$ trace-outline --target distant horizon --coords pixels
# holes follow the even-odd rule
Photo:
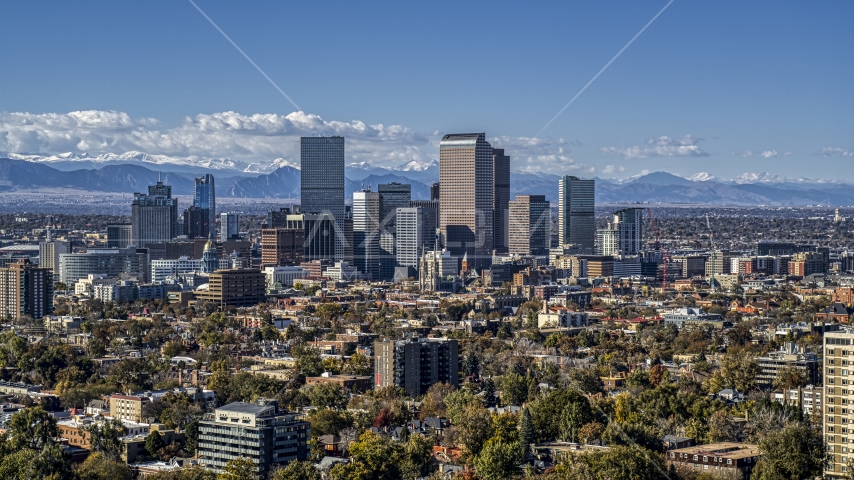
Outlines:
[[[92,163],[91,167],[99,169],[109,165],[132,165],[144,167],[153,170],[165,170],[174,173],[197,174],[203,172],[218,174],[249,176],[269,174],[281,167],[290,167],[300,170],[299,160],[293,163],[280,158],[271,161],[265,166],[259,162],[248,163],[250,168],[258,168],[258,170],[242,170],[238,168],[213,168],[195,164],[184,164],[170,161],[159,163],[140,160],[134,163],[134,157],[125,157],[126,154],[144,155],[155,158],[168,157],[163,155],[151,155],[143,152],[133,151],[107,155],[114,158],[105,159],[92,155],[80,158],[87,153],[63,152],[46,153],[28,152],[8,152],[0,151],[0,158],[5,158],[50,166],[62,171],[70,171],[80,169],[87,169],[87,162]],[[611,182],[626,182],[657,173],[664,173],[695,182],[710,181],[722,183],[811,183],[834,184],[854,184],[854,176],[849,179],[801,176],[797,177],[787,177],[767,171],[746,171],[730,177],[717,176],[703,170],[690,173],[685,173],[663,170],[643,170],[634,174],[623,173],[622,177],[613,173],[568,171],[563,173],[558,172],[521,170],[514,168],[511,155],[511,172],[518,175],[546,175],[553,176],[574,175],[580,178],[599,179]],[[411,160],[401,165],[376,165],[366,161],[345,163],[345,171],[350,172],[361,170],[368,172],[381,169],[391,173],[404,176],[408,171],[401,168],[415,162]],[[224,165],[232,159],[207,159],[219,161]],[[438,157],[422,164],[438,163]],[[82,164],[77,168],[72,168],[76,162]],[[438,181],[438,172],[434,180]]]

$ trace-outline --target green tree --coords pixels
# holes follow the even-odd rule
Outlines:
[[[556,478],[569,480],[580,479],[663,480],[670,478],[666,473],[661,456],[650,452],[638,446],[613,445],[607,451],[583,453],[572,456],[558,466]]]
[[[444,399],[455,389],[452,385],[445,383],[436,383],[429,388],[422,402],[420,417],[422,420],[429,417],[447,417],[447,406]]]
[[[501,378],[500,384],[502,400],[505,405],[520,405],[526,401],[528,396],[528,384],[526,378],[512,370],[508,370]]]
[[[146,477],[146,480],[216,480],[217,474],[198,465],[185,467],[177,471],[160,472]]]
[[[486,441],[493,436],[493,425],[491,417],[486,408],[479,404],[470,404],[461,413],[458,420],[454,425],[454,431],[457,432],[459,442],[464,445],[464,452],[467,457],[471,459],[478,455]]]
[[[146,437],[145,442],[145,449],[151,457],[158,459],[160,458],[160,451],[165,445],[159,432],[157,431],[153,431]]]
[[[460,366],[462,370],[465,374],[467,376],[475,375],[479,373],[479,360],[476,354],[473,350],[468,350],[464,355],[460,362]]]
[[[592,420],[591,408],[588,399],[578,391],[570,390],[553,390],[544,396],[539,397],[529,405],[534,428],[537,436],[537,441],[552,441],[560,437],[567,432],[566,427],[573,425],[580,426]],[[567,406],[575,403],[579,404],[567,412]]]
[[[196,404],[188,394],[181,392],[167,392],[159,401],[164,407],[160,414],[159,418],[160,422],[171,428],[185,429],[190,422],[201,417],[204,412],[202,408]]]
[[[100,422],[94,422],[81,428],[89,435],[90,451],[101,453],[106,459],[118,459],[123,451],[123,446],[121,438],[125,434],[126,429],[120,420],[114,418]]]
[[[742,350],[737,352],[725,354],[721,360],[721,367],[719,371],[715,373],[709,381],[709,389],[714,393],[725,388],[731,388],[741,392],[747,392],[755,385],[756,377],[758,370],[758,366],[753,355],[746,351]]]
[[[185,448],[191,455],[195,454],[198,444],[199,424],[199,420],[196,419],[187,424],[185,431]]]
[[[238,457],[231,460],[229,460],[223,468],[221,473],[217,476],[217,480],[258,480],[257,466],[253,460],[247,457]]]
[[[561,414],[560,423],[561,439],[565,441],[574,443],[578,441],[578,431],[586,422],[589,418],[589,414],[583,413],[581,402],[571,402],[566,404]]]
[[[321,480],[321,475],[312,463],[307,461],[292,461],[283,468],[277,470],[271,475],[271,480]]]
[[[454,390],[447,394],[444,399],[444,403],[446,407],[446,413],[452,424],[460,423],[460,417],[463,411],[470,405],[481,405],[480,398],[469,390],[465,389],[460,389],[458,390]]]
[[[420,479],[428,473],[428,467],[432,461],[432,443],[419,435],[409,435],[407,440],[402,443],[402,451],[400,454],[400,466],[401,478],[408,480]]]
[[[128,480],[131,478],[130,471],[127,465],[119,460],[108,457],[101,452],[92,452],[76,471],[79,480]]]
[[[481,451],[475,458],[473,462],[477,472],[478,476],[484,480],[498,480],[511,477],[518,472],[519,467],[523,460],[523,450],[518,443],[512,442],[505,442],[497,438],[491,438],[484,445]]]
[[[356,375],[360,375],[362,376],[369,375],[372,371],[371,363],[367,356],[358,352],[354,352],[344,367],[345,372]]]
[[[352,478],[366,478],[380,480],[393,480],[400,479],[401,475],[399,462],[400,458],[400,450],[387,439],[370,431],[366,431],[350,446],[350,454],[355,465],[347,470],[363,471],[369,474],[365,477],[348,477]]]
[[[319,408],[311,411],[308,416],[311,427],[311,433],[316,436],[331,434],[336,435],[343,429],[351,425],[351,418],[347,412],[333,410],[326,408]]]
[[[33,450],[40,450],[46,445],[52,442],[54,438],[58,436],[57,421],[40,406],[26,408],[13,415],[7,425],[6,439],[11,450],[19,450],[25,448]]]
[[[788,366],[778,370],[776,377],[773,382],[773,388],[785,390],[806,386],[809,382],[803,370],[793,366]]]
[[[524,407],[521,412],[520,421],[519,437],[521,445],[522,445],[525,451],[529,450],[530,446],[535,440],[535,435],[531,418],[530,412],[527,407]]]
[[[492,407],[496,406],[497,402],[497,398],[495,394],[495,385],[492,379],[488,378],[484,383],[483,391],[484,393],[483,397],[485,405],[488,407]]]
[[[578,436],[580,441],[586,444],[597,442],[601,439],[605,429],[604,425],[595,421],[584,424],[578,431]]]
[[[348,400],[348,396],[340,385],[336,383],[323,383],[304,387],[307,396],[312,406],[319,408],[327,408],[340,410],[346,408]]]
[[[319,352],[313,348],[306,348],[297,359],[297,364],[300,372],[307,377],[319,376],[323,371],[322,361]]]
[[[821,476],[828,460],[827,450],[822,438],[821,431],[803,422],[792,422],[779,431],[772,431],[766,434],[759,442],[759,448],[762,455],[755,468],[751,477],[755,480],[769,480],[774,479],[797,480]]]
[[[62,480],[73,480],[74,476],[71,470],[69,461],[60,445],[50,442],[38,451],[27,448],[6,451],[0,454],[0,478],[7,480],[24,480],[39,479]]]
[[[171,341],[163,345],[162,349],[162,353],[164,357],[169,358],[177,356],[186,351],[186,350],[182,342],[178,341]]]

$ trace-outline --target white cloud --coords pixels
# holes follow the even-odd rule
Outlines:
[[[710,155],[698,147],[698,143],[703,139],[687,135],[678,139],[675,139],[669,136],[664,136],[656,138],[648,138],[644,146],[634,146],[626,148],[610,147],[604,147],[600,149],[604,154],[613,155],[620,155],[627,159],[636,159],[654,157],[683,157],[687,158],[706,157]]]
[[[624,172],[625,168],[622,166],[616,167],[615,165],[611,165],[609,164],[600,170],[601,173],[606,174],[613,174],[619,172]]]
[[[14,157],[40,161],[94,157],[102,161],[135,161],[149,163],[194,165],[209,168],[233,168],[256,172],[269,171],[280,165],[299,165],[299,137],[314,135],[340,135],[346,137],[346,163],[366,162],[374,166],[394,167],[413,161],[425,163],[438,158],[438,144],[442,134],[440,129],[425,135],[401,125],[367,124],[359,120],[347,122],[323,119],[317,115],[301,112],[286,114],[243,114],[231,111],[187,117],[177,126],[168,128],[153,118],[134,118],[123,112],[93,110],[76,112],[36,114],[26,113],[0,113],[0,152],[41,154]],[[569,145],[564,139],[550,140],[528,137],[499,136],[488,139],[495,148],[505,148],[514,170],[553,172],[557,173],[588,168],[571,159]]]
[[[746,150],[742,152],[732,152],[733,155],[737,155],[746,158],[750,157],[754,155],[760,156],[764,158],[775,158],[779,156],[779,153],[775,150],[765,150],[761,151],[751,150]],[[790,156],[793,154],[790,152],[786,152],[783,156]]]
[[[818,155],[827,157],[829,156],[850,157],[854,157],[854,150],[838,148],[839,147],[827,147],[822,149],[816,154]]]
[[[553,140],[531,137],[521,137],[500,136],[487,139],[493,147],[505,149],[505,153],[511,156],[511,168],[516,171],[533,172],[546,172],[559,174],[563,172],[582,170],[589,172],[592,167],[577,162],[569,156],[570,151],[568,143],[562,138]]]
[[[348,159],[392,164],[428,159],[422,148],[431,146],[428,138],[404,126],[376,124],[370,125],[358,120],[348,122],[323,120],[320,116],[295,111],[287,115],[271,114],[246,115],[233,112],[224,112],[186,117],[178,127],[165,128],[155,119],[147,118],[133,119],[125,112],[105,111],[81,111],[61,114],[0,113],[0,151],[55,154],[60,152],[85,153],[95,155],[122,154],[126,152],[142,152],[148,155],[172,157],[168,163],[199,163],[212,159],[234,159],[238,164],[269,163],[280,157],[295,162],[299,157],[299,137],[317,134],[346,136]]]

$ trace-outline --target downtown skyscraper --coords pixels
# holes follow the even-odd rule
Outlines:
[[[573,176],[563,176],[559,181],[558,204],[558,238],[560,247],[571,244],[579,245],[592,253],[596,233],[595,226],[594,194],[595,194],[594,180],[583,180]]]
[[[216,234],[216,217],[215,184],[213,175],[209,174],[194,179],[194,198],[193,205],[198,212],[196,218],[199,223],[194,230],[195,235],[189,238],[200,237],[214,237]],[[185,231],[188,229],[185,225]]]
[[[452,255],[461,258],[466,254],[470,265],[477,269],[488,268],[491,262],[495,241],[495,210],[496,206],[495,191],[495,155],[492,147],[485,139],[485,134],[481,133],[445,135],[440,143],[440,215],[439,226],[445,247]],[[498,228],[506,228],[506,224]]]
[[[303,214],[324,214],[324,218],[334,217],[334,229],[306,229],[306,249],[314,251],[311,247],[314,241],[329,242],[330,238],[320,239],[312,238],[315,234],[331,238],[334,243],[334,254],[331,258],[340,261],[345,259],[347,240],[345,230],[344,145],[344,137],[338,136],[301,137],[301,210]]]
[[[509,248],[509,213],[510,191],[510,157],[504,154],[504,149],[493,149],[493,234],[494,242],[493,249],[499,253],[507,253]]]
[[[367,189],[353,193],[353,228],[354,262],[358,270],[372,280],[380,280],[380,274],[381,199],[379,193]]]
[[[131,235],[133,245],[139,248],[144,248],[147,243],[155,243],[168,242],[178,235],[178,218],[177,199],[172,197],[171,186],[165,185],[159,180],[156,185],[148,187],[148,194],[135,193],[132,205]]]

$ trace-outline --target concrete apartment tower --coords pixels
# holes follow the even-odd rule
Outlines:
[[[322,218],[329,219],[328,215],[334,216],[334,228],[330,232],[328,228],[316,229],[306,229],[306,235],[318,234],[332,237],[334,244],[334,254],[331,258],[338,261],[344,260],[347,241],[345,231],[345,217],[344,136],[319,136],[317,137],[301,137],[301,213],[306,214],[325,214]],[[314,245],[313,239],[307,237],[306,244]]]
[[[494,245],[494,192],[495,188],[493,148],[485,139],[485,133],[445,134],[440,143],[440,230],[444,245],[451,255],[460,258],[466,255],[474,268],[479,270],[490,267]]]
[[[592,253],[594,247],[595,233],[595,202],[594,197],[595,191],[594,180],[582,180],[574,176],[563,176],[559,181],[558,204],[558,238],[560,246],[575,244],[587,249]]]

